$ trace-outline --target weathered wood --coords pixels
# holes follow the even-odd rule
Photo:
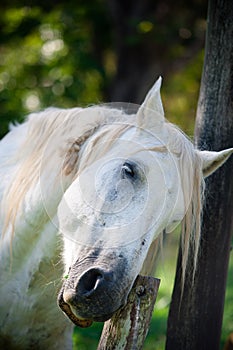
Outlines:
[[[219,350],[226,282],[230,248],[231,235],[233,231],[233,161],[232,157],[224,166],[206,180],[206,196],[203,215],[202,234],[198,267],[194,285],[191,284],[192,269],[191,262],[188,267],[188,273],[181,304],[180,300],[181,290],[180,282],[181,260],[181,253],[179,253],[177,271],[169,316],[166,350],[209,350]],[[210,0],[209,3],[205,58],[197,115],[196,130],[196,139],[198,147],[216,151],[233,146],[233,105],[232,101],[233,95],[233,6],[232,1],[218,0]]]
[[[126,306],[119,310],[111,319],[105,323],[99,344],[97,350],[138,350],[142,349],[149,327],[152,314],[158,291],[160,280],[152,277],[138,276],[130,293],[128,299]]]

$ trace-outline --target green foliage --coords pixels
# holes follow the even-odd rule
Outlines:
[[[1,105],[0,116],[0,138],[7,132],[9,121],[22,121],[25,114],[50,106],[65,107],[92,104],[105,100],[109,85],[116,73],[117,67],[119,43],[115,40],[119,32],[114,34],[114,15],[111,19],[109,8],[114,5],[114,1],[110,4],[103,0],[80,1],[76,3],[71,0],[64,1],[60,0],[53,4],[49,2],[36,0],[25,6],[20,0],[13,0],[9,2],[2,0],[0,7],[0,100]],[[122,19],[122,25],[127,27],[126,35],[120,38],[125,47],[137,48],[138,43],[145,43],[145,54],[154,57],[159,63],[178,60],[185,55],[185,51],[191,42],[197,41],[204,29],[203,13],[205,13],[206,1],[202,2],[197,0],[192,3],[192,7],[180,4],[175,5],[168,2],[158,9],[153,5],[151,11],[134,12]],[[199,54],[190,66],[189,60],[173,74],[166,73],[164,99],[168,117],[175,121],[190,133],[193,129],[194,118],[199,84],[201,60]],[[123,15],[116,5],[115,14]],[[152,71],[149,66],[144,70]],[[152,43],[156,43],[155,48]]]
[[[110,16],[109,10],[104,0],[79,1],[77,4],[71,0],[59,1],[54,5],[49,2],[36,0],[30,5],[23,5],[21,1],[13,0],[5,4],[3,0],[0,9],[0,99],[1,106],[0,115],[0,138],[7,132],[9,121],[22,121],[25,114],[51,106],[66,107],[91,104],[105,101],[109,83],[117,72],[117,44],[113,45],[114,32],[114,25]],[[184,56],[187,45],[198,37],[197,32],[203,30],[203,21],[198,21],[192,11],[186,9],[181,14],[178,7],[169,5],[160,8],[166,10],[170,25],[163,18],[164,14],[154,12],[141,15],[132,15],[127,19],[130,33],[121,39],[126,45],[134,47],[137,43],[145,42],[149,50],[152,50],[151,42],[156,42],[159,50],[157,60],[174,61]],[[187,59],[185,64],[172,74],[167,74],[164,78],[164,101],[168,119],[177,123],[188,133],[192,133],[200,78],[203,53],[194,56],[191,63]],[[204,12],[197,0],[192,6],[201,7],[197,11]],[[173,16],[173,10],[177,15]]]
[[[222,349],[225,343],[227,338],[233,331],[233,306],[232,308],[233,302],[233,251],[231,251],[229,268],[228,275],[226,292],[224,309],[223,322],[222,334],[221,341],[221,349]]]
[[[101,334],[103,325],[102,323],[95,323],[90,327],[85,329],[81,329],[76,327],[75,328],[73,336],[73,349],[76,350],[96,350]]]
[[[33,6],[15,5],[11,3],[0,10],[0,26],[1,30],[0,43],[0,99],[1,105],[0,118],[1,122],[0,137],[7,132],[9,121],[22,121],[24,115],[49,106],[68,107],[85,104],[96,103],[101,100],[105,82],[105,70],[101,61],[102,57],[98,56],[97,47],[100,41],[99,35],[101,35],[101,52],[103,52],[109,44],[110,31],[103,1],[97,0],[87,4],[81,1],[76,7],[72,1],[52,6],[41,6],[39,1],[35,1]]]
[[[201,75],[204,57],[204,50],[201,50],[184,68],[171,75],[168,80],[164,82],[164,88],[162,92],[165,111],[166,116],[169,121],[181,127],[184,132],[189,135],[192,136],[194,132],[195,118],[199,92],[199,88],[201,79]]]

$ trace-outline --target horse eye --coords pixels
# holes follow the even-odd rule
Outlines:
[[[135,174],[134,165],[128,162],[125,162],[122,167],[122,170],[121,168],[123,178],[129,178],[133,179],[135,176]]]

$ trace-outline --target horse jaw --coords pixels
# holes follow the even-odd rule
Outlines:
[[[160,76],[146,96],[144,101],[140,107],[137,113],[137,125],[140,129],[147,130],[151,132],[156,134],[160,133],[163,126],[165,120],[164,117],[164,111],[160,93],[161,83],[162,83],[162,79]]]

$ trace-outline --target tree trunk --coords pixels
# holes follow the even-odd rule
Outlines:
[[[108,100],[118,102],[122,102],[141,103],[148,89],[160,75],[168,76],[187,65],[200,50],[203,46],[204,42],[204,35],[197,28],[197,22],[205,16],[207,0],[190,2],[185,1],[175,2],[171,0],[108,0],[109,13],[111,17],[113,32],[113,44],[117,59],[116,64],[116,73],[108,92],[106,92]],[[190,32],[192,38],[185,39],[180,36],[179,31],[183,28],[189,28]],[[150,27],[143,28],[143,24]],[[179,53],[181,47],[182,54]],[[185,49],[185,55],[182,53]]]
[[[223,167],[207,179],[206,184],[205,200],[199,261],[194,285],[191,287],[189,283],[192,272],[192,262],[189,263],[187,279],[182,300],[180,303],[181,286],[180,281],[181,253],[179,252],[175,282],[169,315],[166,350],[198,350],[219,350],[227,274],[229,258],[231,236],[233,229],[233,160],[232,157]],[[224,0],[210,0],[209,3],[205,58],[197,115],[196,130],[196,143],[200,149],[219,150],[226,148],[233,147],[233,6],[232,1]]]
[[[146,276],[138,276],[130,293],[126,306],[119,310],[110,320],[105,323],[97,350],[138,350],[142,349],[149,327],[154,306],[160,282],[161,281],[155,278]]]

